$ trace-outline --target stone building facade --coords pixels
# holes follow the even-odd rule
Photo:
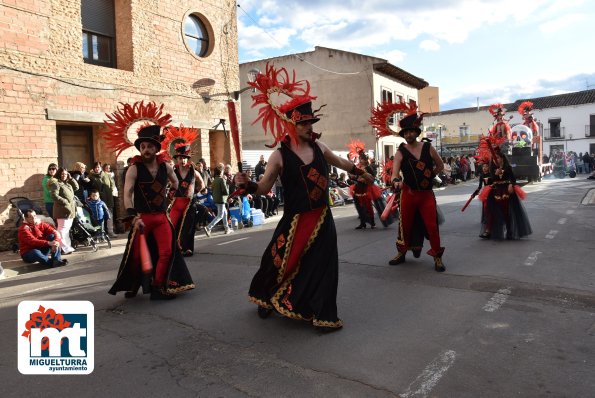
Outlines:
[[[81,161],[89,166],[96,160],[111,164],[121,181],[121,172],[127,158],[135,154],[133,147],[116,158],[112,151],[107,150],[100,134],[106,115],[116,110],[120,103],[132,103],[143,100],[165,105],[164,110],[172,115],[173,124],[197,128],[200,138],[193,148],[195,161],[202,157],[212,166],[219,162],[232,163],[232,141],[221,125],[214,127],[222,119],[229,120],[226,102],[239,87],[236,12],[236,5],[234,0],[4,0],[0,6],[0,177],[0,250],[6,250],[15,239],[15,211],[10,209],[9,199],[20,195],[32,199],[43,207],[41,181],[50,162],[71,169],[74,161]]]

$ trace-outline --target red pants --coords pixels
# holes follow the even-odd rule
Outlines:
[[[140,216],[144,224],[144,234],[147,236],[151,234],[153,235],[158,251],[158,260],[156,266],[153,285],[162,286],[165,282],[168,269],[172,255],[172,241],[173,237],[171,225],[165,213],[141,213]],[[139,241],[135,239],[134,254],[135,259],[140,259],[140,252]]]
[[[172,205],[170,212],[170,218],[175,229],[178,227],[178,223],[182,217],[191,199],[187,197],[176,197]]]
[[[401,236],[402,240],[397,240],[397,245],[398,251],[404,253],[409,249],[416,210],[420,213],[427,233],[429,237],[431,248],[427,253],[432,256],[441,256],[444,250],[441,246],[437,218],[436,202],[434,194],[431,190],[411,190],[407,185],[403,184],[401,193],[400,214],[400,222]]]

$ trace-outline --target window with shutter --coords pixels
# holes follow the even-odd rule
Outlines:
[[[114,0],[81,0],[81,5],[83,52],[84,62],[108,67],[116,67],[115,52],[115,21]]]

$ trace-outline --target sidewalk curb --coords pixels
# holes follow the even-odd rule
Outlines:
[[[17,276],[54,269],[43,266],[39,264],[30,264],[22,261],[19,254],[8,251],[6,252],[0,252],[0,280],[7,281]],[[98,250],[94,252],[88,247],[79,247],[78,250],[71,254],[63,256],[63,259],[67,259],[69,263],[66,268],[70,267],[73,265],[83,263],[108,256],[121,255],[124,251],[127,240],[127,236],[112,240],[112,249],[107,249],[106,245],[100,245]],[[62,267],[55,269],[64,269]]]

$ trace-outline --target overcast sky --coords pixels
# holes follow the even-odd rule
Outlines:
[[[323,46],[382,58],[440,88],[441,110],[468,107],[482,105],[591,89],[595,89],[595,0],[407,0],[238,0],[239,55],[242,62],[313,50],[315,46]]]

